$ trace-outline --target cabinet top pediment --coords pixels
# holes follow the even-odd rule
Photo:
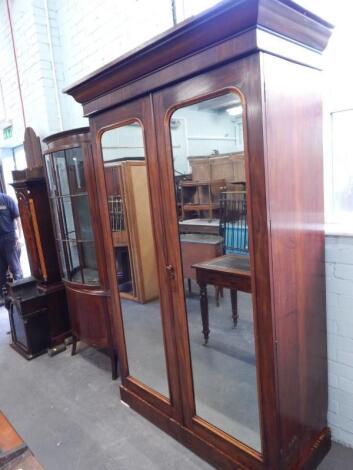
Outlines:
[[[230,40],[243,42],[241,51],[234,52],[234,59],[258,51],[266,51],[269,37],[282,40],[278,45],[277,55],[284,57],[283,40],[288,43],[305,49],[316,55],[320,54],[325,48],[332,32],[333,26],[290,0],[226,0],[198,15],[186,20],[133,50],[123,55],[64,89],[65,93],[73,96],[75,100],[82,104],[90,102],[119,88],[126,87],[130,83],[157,72],[170,65],[220,44]],[[272,42],[270,52],[276,54],[276,46]],[[266,33],[266,40],[263,35],[258,33]]]

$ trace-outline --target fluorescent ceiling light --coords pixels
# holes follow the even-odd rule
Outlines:
[[[241,116],[242,114],[242,106],[240,105],[238,105],[227,109],[227,113],[231,116]]]

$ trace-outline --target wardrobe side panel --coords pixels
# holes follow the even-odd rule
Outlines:
[[[272,286],[275,317],[277,346],[278,395],[280,408],[281,444],[284,461],[291,462],[297,452],[302,456],[325,429],[327,412],[327,353],[325,293],[323,176],[321,82],[321,72],[263,53],[262,62],[265,85],[266,158],[272,257]]]

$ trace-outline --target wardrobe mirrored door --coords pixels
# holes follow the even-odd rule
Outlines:
[[[116,274],[115,281],[119,291],[128,363],[129,376],[169,399],[169,392],[162,327],[160,296],[160,288],[158,279],[156,255],[148,180],[148,174],[142,124],[136,120],[105,131],[101,138],[101,150],[104,162],[104,171],[110,222],[111,236],[115,260]]]
[[[194,396],[195,416],[256,450],[261,452],[261,445],[253,310],[249,242],[248,205],[248,185],[246,179],[245,162],[243,105],[240,96],[232,91],[224,94],[211,96],[176,109],[171,116],[169,125],[172,147],[177,206],[176,213],[178,224],[191,359]]]

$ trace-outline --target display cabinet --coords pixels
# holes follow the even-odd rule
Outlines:
[[[24,146],[27,165],[26,169],[13,171],[13,186],[17,198],[22,228],[32,277],[9,284],[7,290],[6,301],[9,311],[12,341],[12,346],[27,359],[31,359],[64,342],[65,338],[71,335],[71,329],[68,312],[65,289],[61,279],[52,224],[50,215],[48,195],[44,173],[41,148],[39,139],[31,128],[27,128],[25,132]]]
[[[111,294],[114,334],[118,341],[122,375],[121,394],[122,400],[218,468],[262,470],[314,469],[330,448],[330,431],[327,426],[327,377],[322,169],[322,123],[320,84],[320,56],[331,34],[329,24],[288,0],[234,0],[222,2],[212,9],[177,26],[151,42],[106,66],[65,90],[82,104],[93,136],[93,166],[98,185],[97,200],[100,210],[97,222],[102,228],[107,276],[104,287]],[[236,227],[243,231],[244,242],[241,249],[231,246],[230,252],[209,254],[210,258],[184,267],[179,230],[181,213],[176,188],[181,175],[190,174],[190,157],[215,158],[243,154],[240,176],[242,209],[235,208],[228,211]],[[146,163],[150,225],[152,229],[155,263],[153,276],[158,280],[158,297],[141,305],[121,297],[117,277],[117,266],[111,226],[105,165],[110,158],[112,147],[127,159],[136,146]],[[194,278],[199,284],[200,297],[188,294],[184,272],[194,268]],[[218,307],[211,286],[215,286],[224,292]],[[108,135],[111,146],[104,145]]]
[[[109,301],[107,292],[101,287],[101,277],[105,275],[99,272],[97,259],[104,257],[97,249],[97,245],[95,241],[99,235],[98,229],[92,225],[92,218],[97,217],[95,210],[96,206],[94,200],[96,189],[91,163],[91,146],[89,128],[81,128],[53,135],[43,139],[49,148],[44,154],[50,205],[61,269],[61,274],[66,290],[72,328],[73,342],[72,353],[75,354],[78,340],[99,348],[108,349],[111,358],[113,379],[117,377],[117,354],[111,331]]]

